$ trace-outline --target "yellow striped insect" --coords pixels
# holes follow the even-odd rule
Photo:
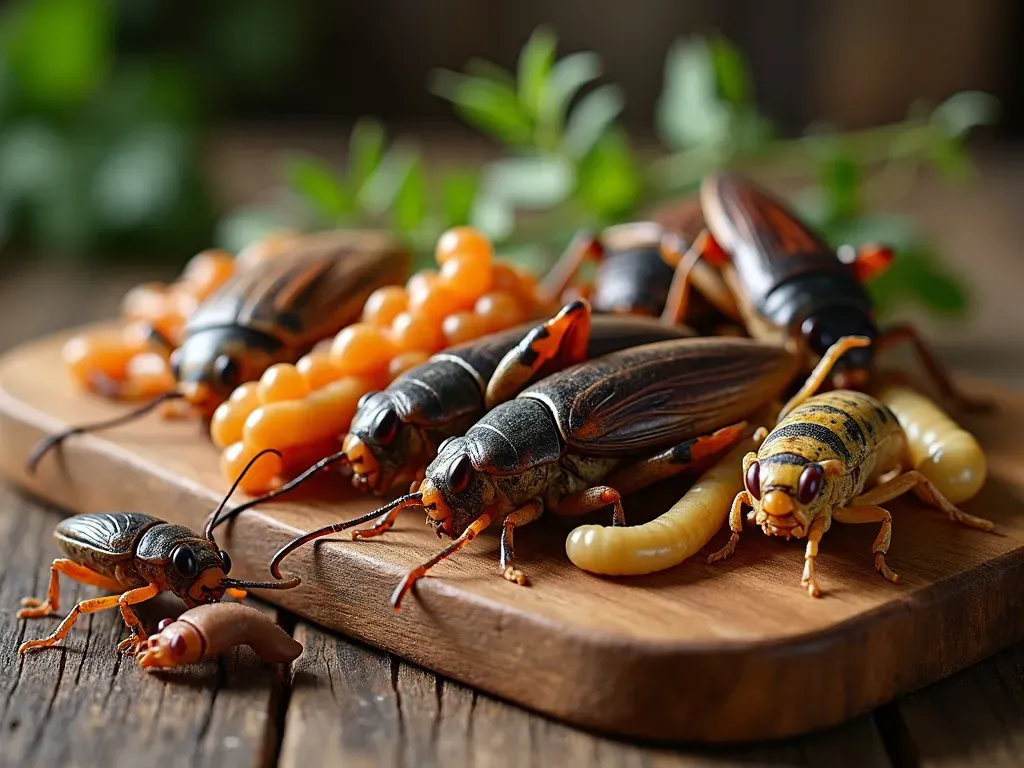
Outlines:
[[[820,541],[833,522],[882,524],[874,543],[875,567],[889,582],[899,580],[885,562],[892,531],[891,514],[879,505],[911,491],[926,503],[947,513],[952,521],[983,530],[992,530],[992,522],[965,513],[949,502],[921,472],[908,468],[913,467],[906,436],[891,410],[870,395],[845,389],[815,395],[835,364],[850,348],[869,345],[867,337],[846,337],[833,344],[799,392],[784,407],[772,432],[761,429],[755,439],[762,439],[758,451],[748,453],[743,459],[744,490],[735,496],[729,517],[731,536],[726,545],[708,559],[710,563],[733,554],[742,528],[742,507],[751,506],[750,516],[766,535],[807,539],[802,584],[813,597],[821,596],[814,569]]]

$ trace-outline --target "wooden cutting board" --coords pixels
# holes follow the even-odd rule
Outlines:
[[[496,563],[497,537],[489,533],[420,582],[396,615],[387,600],[403,573],[442,547],[418,513],[409,512],[387,536],[368,541],[325,540],[296,554],[286,564],[305,578],[300,589],[262,595],[296,613],[496,695],[581,726],[654,739],[722,742],[790,736],[838,723],[944,676],[1024,637],[1024,547],[1024,396],[979,384],[971,388],[999,400],[999,414],[967,421],[990,454],[990,482],[965,509],[997,521],[994,535],[965,529],[912,500],[893,503],[894,533],[888,563],[903,579],[893,586],[873,572],[871,549],[877,526],[834,526],[823,541],[817,569],[825,597],[814,601],[799,587],[803,546],[748,531],[733,559],[710,567],[700,556],[667,572],[640,578],[602,578],[577,570],[564,555],[565,537],[579,522],[548,516],[517,534],[517,552],[533,586],[518,587],[499,578]],[[198,529],[227,487],[217,468],[218,454],[196,422],[166,422],[155,416],[110,432],[70,439],[60,452],[47,457],[34,478],[23,473],[24,458],[43,433],[123,412],[124,407],[74,391],[58,355],[66,334],[19,348],[0,361],[0,468],[17,483],[73,512],[135,510]],[[340,481],[319,485],[320,500],[299,499],[246,513],[221,538],[240,575],[265,578],[267,560],[282,543],[301,531],[364,513],[376,505]],[[627,500],[628,519],[639,522],[663,511],[686,487],[682,482]],[[50,631],[44,621],[33,634]]]

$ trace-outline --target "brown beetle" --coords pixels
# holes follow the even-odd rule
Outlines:
[[[799,357],[779,346],[747,339],[691,338],[650,344],[607,355],[553,374],[491,410],[463,436],[445,440],[418,490],[360,518],[318,529],[290,541],[273,558],[270,571],[277,575],[283,558],[303,544],[378,518],[374,527],[354,532],[354,539],[375,536],[390,530],[400,509],[423,506],[438,535],[450,536],[454,542],[432,559],[408,573],[391,598],[396,609],[413,583],[437,563],[464,547],[493,522],[502,522],[501,569],[504,578],[523,585],[526,579],[513,560],[513,531],[539,517],[545,507],[564,515],[577,515],[614,505],[613,523],[624,524],[621,496],[671,476],[732,444],[743,431],[742,419],[779,395],[800,369]]]
[[[118,426],[138,418],[169,399],[183,399],[206,417],[240,384],[257,379],[274,363],[295,361],[322,339],[328,338],[358,318],[367,297],[377,288],[404,280],[408,267],[408,254],[391,239],[381,233],[340,231],[309,235],[296,240],[293,250],[240,271],[204,302],[186,322],[181,346],[171,354],[171,366],[178,388],[125,415],[104,422],[68,428],[41,441],[31,453],[26,466],[31,473],[45,454],[70,436]]]
[[[118,650],[134,654],[142,647],[147,634],[130,606],[151,599],[164,590],[172,592],[190,607],[220,601],[227,592],[241,598],[248,589],[290,589],[301,583],[298,577],[272,582],[253,582],[228,578],[232,561],[218,546],[213,531],[219,523],[218,516],[245,473],[258,459],[271,450],[258,453],[242,472],[208,522],[203,536],[183,526],[166,523],[149,515],[138,513],[108,513],[75,515],[64,520],[57,526],[54,536],[65,557],[52,561],[47,599],[25,598],[18,618],[41,618],[59,610],[60,587],[58,575],[63,574],[80,583],[102,588],[118,594],[84,600],[78,603],[49,637],[23,642],[18,652],[53,646],[67,635],[80,614],[118,607],[131,635],[119,644]]]

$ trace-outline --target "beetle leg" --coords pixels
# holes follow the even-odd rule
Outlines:
[[[595,511],[614,504],[613,515],[613,526],[620,527],[625,525],[624,512],[619,491],[607,485],[592,486],[567,495],[551,505],[552,511],[561,516],[577,516]]]
[[[785,405],[777,417],[780,422],[789,413],[813,395],[828,379],[834,366],[846,352],[853,348],[869,346],[870,340],[865,337],[851,336],[841,338],[830,346],[799,390]]]
[[[62,573],[78,582],[102,588],[109,591],[118,592],[123,588],[117,581],[98,573],[87,567],[68,559],[55,559],[51,567],[47,597],[45,601],[34,598],[26,598],[21,601],[22,608],[17,615],[20,619],[45,617],[59,610],[59,599],[60,595],[59,574]]]
[[[425,575],[433,566],[454,554],[466,546],[475,539],[477,535],[489,526],[493,519],[491,514],[485,512],[468,526],[465,531],[448,546],[436,555],[421,565],[407,572],[393,593],[390,602],[395,610],[399,610],[402,600],[418,579]]]
[[[500,558],[499,565],[504,579],[525,587],[528,581],[524,573],[515,567],[514,557],[513,534],[515,529],[534,521],[540,517],[543,511],[543,504],[538,498],[530,501],[504,518],[500,544]]]
[[[53,646],[65,637],[81,613],[92,613],[102,610],[115,607],[121,596],[113,595],[85,600],[78,603],[49,637],[23,642],[19,648],[19,653],[23,654],[30,650]]]
[[[827,529],[826,517],[820,516],[814,520],[808,532],[804,568],[800,584],[807,589],[809,595],[813,597],[820,597],[821,592],[816,579],[815,564],[821,538]]]
[[[753,502],[748,492],[744,490],[737,494],[733,501],[729,516],[730,538],[722,548],[709,556],[707,560],[708,564],[730,557],[735,551],[742,528],[742,509],[745,504],[753,509]]]
[[[590,335],[590,305],[583,301],[574,301],[566,306],[554,317],[529,331],[520,342],[503,357],[487,384],[486,403],[488,410],[513,397],[547,364],[554,362],[557,367],[561,368],[584,360]]]
[[[888,329],[876,340],[876,349],[881,351],[903,341],[909,342],[913,348],[919,361],[931,380],[936,384],[944,396],[966,411],[983,412],[993,410],[993,404],[989,400],[973,398],[964,394],[956,386],[929,346],[912,325],[898,325]]]
[[[607,484],[615,487],[623,495],[628,495],[688,469],[705,459],[715,456],[732,447],[742,436],[747,426],[746,422],[742,421],[722,428],[709,435],[700,436],[683,442],[654,456],[637,463],[633,463],[616,471],[606,478]]]
[[[146,586],[130,590],[119,596],[117,602],[124,621],[131,634],[119,643],[117,650],[132,655],[138,652],[140,646],[148,638],[142,624],[130,606],[151,599],[162,591],[158,585],[151,583]]]
[[[875,555],[875,568],[885,579],[894,583],[898,582],[899,576],[890,570],[885,560],[891,541],[892,529],[891,514],[886,510],[877,506],[859,505],[836,509],[833,513],[833,519],[838,522],[848,524],[855,524],[881,522],[881,529],[873,544],[872,551]]]
[[[541,304],[555,303],[573,281],[585,261],[601,259],[603,252],[603,247],[600,240],[591,232],[580,231],[574,237],[566,249],[544,279],[538,289],[538,299]]]
[[[946,513],[952,521],[974,528],[989,531],[995,527],[991,521],[968,514],[962,511],[946,499],[930,480],[918,471],[912,470],[901,474],[877,486],[873,489],[853,499],[851,503],[858,506],[880,504],[912,491],[924,502]]]
[[[673,324],[683,322],[688,308],[690,287],[694,287],[722,313],[735,320],[742,320],[735,298],[716,267],[728,261],[728,257],[705,229],[694,241],[690,248],[684,251],[682,247],[682,240],[676,233],[667,233],[661,238],[660,249],[663,258],[675,271],[661,319],[664,323]]]

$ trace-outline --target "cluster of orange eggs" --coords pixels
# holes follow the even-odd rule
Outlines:
[[[257,453],[270,447],[282,451],[281,460],[269,453],[252,467],[239,487],[250,494],[269,490],[278,476],[306,466],[337,449],[339,439],[346,432],[361,396],[370,391],[382,389],[395,377],[426,360],[440,350],[535,318],[539,313],[534,276],[495,260],[490,241],[472,228],[461,227],[447,231],[437,243],[436,258],[439,270],[424,270],[412,276],[405,285],[380,288],[366,300],[361,321],[347,327],[294,364],[279,364],[268,369],[259,381],[240,386],[213,415],[210,437],[223,451],[221,464],[224,475],[233,480]]]
[[[173,389],[176,385],[168,363],[169,352],[179,345],[184,324],[197,306],[235,273],[236,261],[228,252],[209,250],[200,253],[189,261],[181,276],[173,284],[146,283],[133,288],[125,297],[122,307],[124,323],[117,328],[100,330],[77,335],[66,343],[63,354],[73,380],[82,387],[107,395],[129,398],[151,397]],[[153,340],[153,331],[168,343],[164,344]]]

